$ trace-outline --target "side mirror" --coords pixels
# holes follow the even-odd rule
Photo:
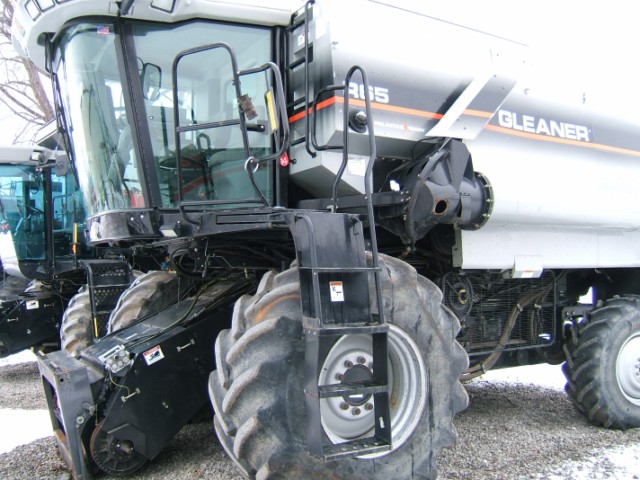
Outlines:
[[[55,165],[55,173],[57,177],[62,177],[66,176],[69,172],[69,157],[65,153],[56,154]]]
[[[145,63],[142,68],[142,83],[143,95],[145,99],[153,101],[157,100],[160,95],[160,91],[162,80],[162,72],[159,66],[155,65],[156,64]]]

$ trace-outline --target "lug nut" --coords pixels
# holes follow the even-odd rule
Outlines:
[[[349,405],[345,402],[342,402],[340,405],[340,409],[343,410],[347,410],[349,409]]]
[[[353,366],[353,362],[349,361],[351,360],[346,360],[344,364],[345,367],[349,369],[351,369]]]
[[[366,358],[362,356],[359,356],[357,360],[359,364],[360,364],[364,365],[366,362]]]
[[[352,413],[355,417],[356,416],[361,414],[361,412],[360,408],[356,407],[352,409]]]
[[[365,409],[368,411],[372,411],[374,408],[373,404],[372,403],[368,403],[365,405]]]
[[[341,373],[339,373],[335,375],[335,378],[336,380],[341,382],[344,378],[344,375]]]

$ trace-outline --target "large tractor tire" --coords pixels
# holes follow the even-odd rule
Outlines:
[[[567,362],[563,366],[563,371],[567,379],[566,390],[570,398],[578,410],[584,414],[591,423],[609,428],[623,429],[640,427],[640,296],[627,296],[610,299],[602,306],[592,310],[586,318],[572,327],[572,336],[565,346]]]
[[[108,333],[127,326],[137,318],[159,310],[162,306],[170,303],[171,299],[178,294],[170,290],[171,286],[177,286],[177,276],[168,272],[150,272],[145,274],[134,269],[133,274],[135,279],[131,286],[120,297],[110,317],[108,327]],[[77,358],[81,351],[92,345],[95,341],[90,294],[86,285],[71,299],[63,315],[60,332],[61,347]],[[131,289],[141,282],[144,287],[139,291],[131,293]],[[157,298],[163,294],[167,296],[164,300],[159,302]],[[139,300],[141,295],[149,295],[149,298]],[[157,286],[160,293],[150,291]],[[115,320],[116,324],[114,329],[111,323]]]
[[[467,355],[455,340],[460,327],[457,318],[441,304],[442,294],[436,286],[416,273],[412,267],[397,259],[381,256],[381,279],[386,320],[390,325],[388,345],[390,400],[393,449],[388,452],[326,463],[306,452],[306,423],[304,381],[304,335],[302,329],[298,273],[295,268],[276,275],[273,271],[263,277],[256,294],[240,298],[235,306],[231,330],[225,330],[217,338],[215,348],[217,369],[209,377],[209,393],[215,413],[214,427],[225,450],[243,472],[251,479],[290,479],[313,478],[340,479],[434,479],[436,474],[435,460],[438,450],[454,443],[456,435],[452,420],[454,415],[467,406],[468,396],[458,379],[468,366]],[[345,409],[341,398],[321,400],[322,425],[327,436],[334,443],[372,435],[373,413],[371,406]],[[346,335],[337,339],[324,361],[319,384],[336,383],[335,378],[352,364],[362,369],[372,360],[370,338],[360,335]]]
[[[177,302],[181,295],[179,276],[174,272],[164,271],[150,271],[138,277],[120,297],[108,320],[108,335],[130,325],[139,319],[158,312]]]
[[[88,289],[84,286],[76,295],[72,297],[62,317],[60,332],[61,348],[65,350],[73,356],[78,357],[81,351],[93,344],[94,340],[92,313],[90,297]]]

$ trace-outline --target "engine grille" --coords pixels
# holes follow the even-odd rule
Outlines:
[[[552,271],[545,271],[540,278],[530,279],[504,279],[498,272],[484,273],[449,272],[440,280],[444,296],[444,303],[455,312],[463,325],[457,340],[467,349],[469,355],[490,353],[496,349],[504,332],[510,330],[503,347],[504,351],[544,346],[552,343],[556,322],[556,287],[555,276]]]
[[[108,322],[110,315],[122,293],[130,286],[131,280],[131,270],[129,265],[123,260],[94,260],[85,262],[85,266],[89,273],[89,288],[92,307],[92,313],[94,324],[94,336],[99,337],[106,335],[108,328]]]

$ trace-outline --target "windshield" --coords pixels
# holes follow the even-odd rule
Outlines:
[[[78,24],[67,29],[57,45],[54,62],[61,100],[72,145],[76,168],[90,216],[110,210],[151,207],[174,208],[178,206],[180,188],[183,200],[205,200],[227,204],[257,197],[244,167],[247,157],[238,123],[182,133],[180,137],[182,184],[178,184],[176,164],[172,77],[172,65],[177,54],[189,48],[224,41],[237,53],[239,69],[253,68],[271,60],[271,34],[269,29],[197,21],[176,25],[130,23],[123,29],[135,50],[127,48],[127,55],[135,55],[135,85],[129,85],[119,67],[125,63],[119,50],[121,43],[113,24]],[[179,70],[178,113],[180,126],[237,119],[239,115],[229,58],[221,54],[206,57],[206,61],[185,62]],[[249,140],[252,155],[259,156],[271,148],[272,139],[267,124],[266,94],[268,89],[268,80],[250,77],[242,80],[242,91],[252,98],[257,116],[250,127]],[[253,175],[264,196],[271,197],[272,177],[269,169],[261,166]],[[142,172],[156,172],[148,178],[155,179],[148,189],[155,192],[156,202],[144,197]],[[139,115],[140,124],[133,126],[129,97],[144,107],[144,115]],[[133,148],[136,137],[145,148]],[[145,159],[140,159],[136,153],[145,151]]]
[[[122,83],[118,72],[113,29],[109,24],[101,26],[81,24],[68,29],[63,36],[58,66],[56,72],[80,185],[89,214],[144,205],[140,189],[140,180],[137,174],[137,160],[133,144],[131,130],[124,108]]]

